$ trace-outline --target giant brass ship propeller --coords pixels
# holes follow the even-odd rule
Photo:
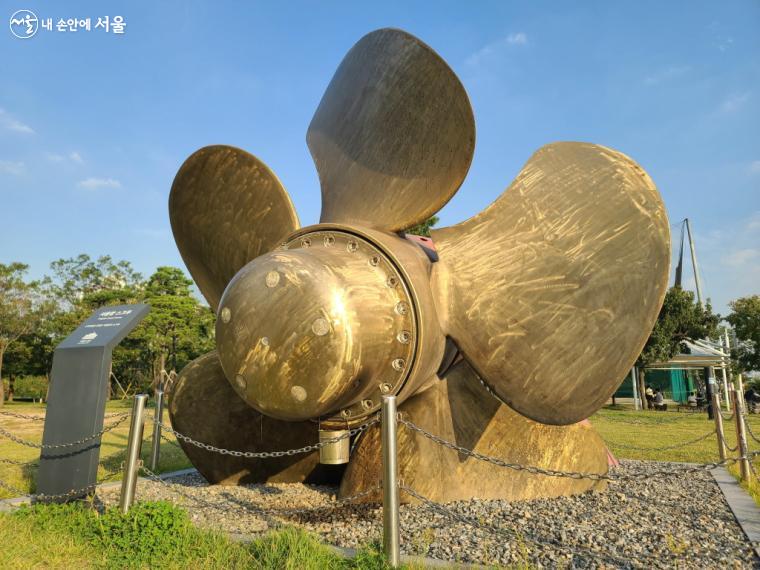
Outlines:
[[[665,292],[669,258],[669,228],[663,204],[651,179],[635,162],[619,152],[591,144],[570,142],[548,144],[533,155],[510,187],[486,210],[463,223],[433,232],[433,240],[417,240],[401,231],[428,218],[446,204],[464,180],[474,151],[475,124],[466,92],[447,64],[427,45],[401,30],[383,29],[367,34],[347,54],[329,85],[308,130],[307,141],[319,174],[322,193],[321,223],[302,229],[284,187],[263,163],[245,151],[225,146],[204,147],[185,161],[172,186],[169,208],[175,239],[188,269],[216,314],[217,349],[183,369],[170,397],[170,413],[176,429],[200,441],[228,449],[265,451],[305,446],[316,441],[318,428],[344,429],[361,424],[379,410],[382,394],[396,394],[402,412],[416,424],[457,443],[513,462],[548,468],[602,473],[607,469],[606,449],[586,419],[611,395],[637,357],[656,319]],[[550,496],[587,489],[590,481],[549,478],[497,468],[437,447],[417,433],[403,431],[400,443],[402,477],[434,499]],[[342,477],[342,492],[352,493],[374,484],[379,460],[379,434],[373,427],[358,441],[345,474],[320,465],[315,452],[271,461],[216,455],[183,443],[192,462],[211,482],[328,480]]]

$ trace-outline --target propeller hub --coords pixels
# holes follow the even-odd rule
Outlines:
[[[277,250],[261,256],[244,266],[228,285],[221,299],[216,328],[218,351],[225,375],[238,394],[254,408],[275,418],[293,421],[317,418],[335,414],[347,420],[370,413],[379,407],[381,394],[397,393],[408,375],[416,351],[417,325],[412,297],[402,276],[382,251],[366,240],[344,232],[318,231],[297,237]]]

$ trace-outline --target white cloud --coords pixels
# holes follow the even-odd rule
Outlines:
[[[755,160],[750,163],[749,168],[749,172],[753,174],[755,174],[760,173],[760,160]]]
[[[725,52],[733,45],[734,41],[732,37],[721,37],[716,40],[716,44],[719,51]]]
[[[0,160],[0,173],[15,175],[21,175],[25,170],[25,165],[23,162],[19,162]]]
[[[14,118],[3,109],[0,107],[0,125],[4,129],[24,134],[35,134],[35,131],[29,126],[21,122]]]
[[[97,178],[91,177],[81,181],[77,184],[79,188],[91,189],[93,190],[103,188],[121,188],[121,184],[119,181],[112,178]]]
[[[674,79],[684,75],[689,72],[691,68],[688,66],[669,66],[652,74],[644,79],[644,83],[648,85],[654,85]]]
[[[760,211],[756,212],[748,219],[744,229],[748,233],[753,233],[760,230]]]
[[[745,92],[740,94],[734,94],[727,97],[720,105],[720,111],[723,113],[733,113],[741,109],[750,98],[750,92]]]
[[[516,32],[489,44],[485,46],[471,55],[466,60],[466,65],[475,66],[505,46],[513,46],[526,45],[528,42],[528,35],[524,32]]]
[[[73,151],[64,156],[63,154],[53,153],[45,153],[45,157],[50,161],[55,163],[70,162],[83,165],[84,161],[80,153],[76,151]]]
[[[696,230],[694,236],[698,259],[703,294],[712,300],[714,310],[723,315],[729,314],[728,304],[731,300],[757,293],[757,285],[760,281],[760,210],[756,209],[738,217],[730,224],[722,224],[719,229],[706,230],[703,234],[698,221],[696,226],[692,223],[692,231]],[[689,245],[685,243],[684,260],[684,288],[694,291],[693,271],[689,257]],[[674,255],[672,257],[673,268],[678,260],[679,243],[677,231],[673,236]]]
[[[725,264],[732,267],[737,267],[744,266],[756,259],[760,258],[760,250],[751,248],[746,248],[742,249],[736,250],[727,254],[724,260]]]

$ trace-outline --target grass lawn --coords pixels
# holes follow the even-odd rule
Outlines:
[[[602,409],[590,418],[592,424],[608,444],[614,455],[620,459],[630,459],[706,463],[719,461],[717,441],[715,435],[696,443],[678,449],[662,450],[632,450],[628,446],[656,448],[674,445],[692,440],[714,429],[714,421],[708,419],[706,413],[637,411],[626,409],[614,408],[610,406]],[[734,420],[724,421],[724,430],[726,442],[732,447],[736,447],[736,434]],[[760,485],[754,480],[748,484],[740,483],[760,506]],[[760,437],[760,414],[748,414],[747,419],[753,432]],[[760,446],[748,433],[747,438],[750,452],[760,450]],[[739,475],[738,466],[734,464],[728,466],[728,470],[738,479]],[[737,453],[729,453],[729,457],[736,457]],[[729,414],[723,410],[724,417]],[[756,460],[756,468],[760,465]]]
[[[192,527],[182,510],[165,503],[139,503],[126,518],[113,511],[102,515],[84,505],[42,505],[0,517],[0,536],[7,537],[0,552],[0,568],[54,567],[113,568],[131,567],[202,568],[345,568],[368,569],[387,567],[377,546],[368,546],[353,560],[342,559],[305,532],[289,528],[271,532],[251,544],[234,543],[224,536]],[[715,425],[704,413],[637,411],[609,406],[596,413],[590,420],[617,458],[702,463],[719,461],[715,435],[678,449],[657,450],[653,448],[678,445],[713,431]],[[119,480],[118,468],[124,456],[107,459],[125,449],[129,423],[125,422],[103,437],[99,479]],[[0,480],[34,493],[36,467],[20,467],[0,463]],[[0,427],[31,441],[41,442],[43,423],[0,416]],[[191,466],[177,445],[162,441],[160,471],[171,471]],[[0,436],[0,458],[28,461],[39,458],[39,450],[23,446]],[[44,417],[44,404],[6,403],[0,410]],[[113,401],[108,404],[107,413],[129,412],[131,401]],[[148,461],[152,422],[146,422],[142,460]],[[736,439],[733,421],[725,421],[727,444],[735,447]],[[753,432],[760,435],[760,415],[750,415],[748,419]],[[760,485],[743,485],[760,505]],[[750,451],[760,450],[760,446],[749,436]],[[156,524],[158,528],[153,539],[145,538]],[[0,489],[0,498],[13,495]],[[736,476],[739,470],[734,466],[728,468]],[[132,536],[129,529],[139,529],[138,535]],[[152,552],[152,559],[145,558],[145,552]]]
[[[341,570],[379,570],[387,568],[378,545],[370,545],[361,550],[354,559],[345,559],[318,542],[317,538],[299,529],[288,527],[271,532],[248,544],[233,542],[221,534],[193,527],[185,510],[165,502],[136,503],[126,516],[114,509],[101,514],[82,503],[63,505],[40,505],[23,508],[11,514],[0,515],[0,535],[4,538],[0,556],[0,569],[35,568],[200,568],[215,569],[242,568],[302,570],[332,569]],[[403,566],[408,569],[422,567]]]
[[[102,439],[100,456],[101,462],[98,472],[98,480],[103,482],[119,480],[121,474],[119,469],[123,461],[129,432],[129,418],[115,429],[105,434]],[[19,466],[0,463],[0,480],[17,488],[30,492],[35,492],[37,465]],[[38,443],[42,442],[43,421],[32,421],[0,415],[0,427],[24,439]],[[177,445],[162,441],[160,459],[160,472],[171,471],[186,468],[191,466],[185,455]],[[21,461],[37,461],[41,450],[18,444],[0,436],[0,458]],[[6,402],[0,410],[44,418],[45,404]],[[132,400],[114,400],[107,403],[106,414],[130,412]],[[151,447],[152,421],[146,421],[142,457],[147,466]],[[15,496],[10,491],[0,488],[0,499]],[[116,422],[114,418],[105,420],[106,426]],[[170,441],[177,442],[172,435],[165,434]],[[168,413],[164,412],[164,422],[168,423]]]

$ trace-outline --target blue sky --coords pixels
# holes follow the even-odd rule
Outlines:
[[[440,214],[442,227],[477,214],[503,191],[533,151],[552,140],[583,140],[605,145],[629,154],[648,171],[661,191],[673,225],[687,216],[692,220],[705,292],[724,315],[728,300],[760,291],[760,4],[755,0],[728,2],[420,2],[214,2],[187,1],[137,2],[45,2],[0,0],[0,176],[0,262],[21,261],[31,264],[33,276],[45,274],[51,261],[83,252],[129,260],[147,276],[159,265],[182,265],[168,226],[167,199],[172,179],[183,160],[198,147],[219,142],[239,146],[260,157],[277,173],[293,198],[303,225],[319,220],[319,182],[304,140],[307,126],[325,88],[345,52],[365,33],[384,26],[400,27],[422,38],[447,60],[469,92],[477,124],[477,146],[470,174],[459,192]],[[41,18],[88,18],[123,16],[127,24],[124,35],[95,31],[62,32],[41,30],[27,41],[14,38],[7,24],[12,13],[25,7]]]

